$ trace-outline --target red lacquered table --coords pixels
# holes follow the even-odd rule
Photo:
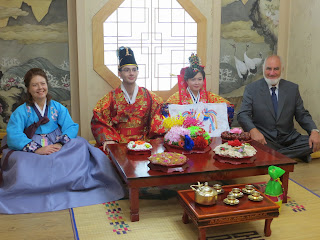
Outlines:
[[[274,217],[278,217],[279,213],[279,206],[268,198],[256,188],[261,194],[264,197],[262,201],[258,202],[254,202],[248,199],[248,195],[245,193],[243,197],[239,198],[239,204],[232,206],[223,203],[223,199],[225,199],[232,188],[244,188],[245,184],[224,186],[223,185],[224,193],[219,195],[215,205],[207,206],[200,205],[194,201],[194,190],[186,190],[178,191],[178,198],[182,207],[183,207],[184,211],[182,218],[183,223],[187,224],[190,218],[197,227],[199,231],[199,240],[206,240],[206,230],[208,227],[252,221],[265,219],[265,225],[264,230],[265,236],[269,237],[271,234],[271,223]]]
[[[186,155],[189,159],[189,167],[183,172],[177,172],[167,173],[150,169],[148,166],[149,162],[148,158],[151,154],[146,154],[142,155],[128,153],[126,144],[112,144],[108,145],[110,156],[124,181],[126,182],[129,189],[129,194],[131,221],[139,221],[139,188],[146,187],[169,185],[200,182],[232,179],[236,178],[268,174],[268,166],[275,165],[285,170],[285,174],[281,178],[284,190],[284,197],[283,202],[287,203],[287,197],[289,173],[294,171],[295,161],[279,153],[274,150],[255,141],[249,143],[256,148],[257,152],[255,161],[251,163],[235,165],[227,163],[222,163],[214,159],[214,154],[212,150],[208,152],[199,154],[190,154]],[[163,138],[151,140],[153,148],[151,152],[153,154],[166,151],[163,145]],[[221,143],[221,138],[214,138],[211,144],[212,149]]]

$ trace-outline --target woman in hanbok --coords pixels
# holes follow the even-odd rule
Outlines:
[[[227,105],[228,119],[230,127],[233,120],[234,110],[234,105],[229,102],[229,101],[218,95],[208,91],[206,91],[206,80],[205,76],[204,67],[200,65],[198,55],[193,54],[189,57],[190,67],[182,68],[178,77],[178,83],[179,91],[170,96],[166,102],[163,108],[163,115],[167,115],[168,110],[167,109],[167,104],[179,104],[181,105],[203,103],[226,103]]]
[[[2,142],[2,148],[7,144],[8,148],[4,148],[1,163],[2,182],[0,186],[0,213],[11,214],[54,211],[118,200],[124,196],[124,189],[110,161],[102,151],[92,146],[84,139],[77,135],[79,126],[72,120],[67,108],[52,99],[48,92],[48,80],[44,71],[38,68],[33,68],[26,73],[24,80],[27,91],[27,100],[12,113],[7,128],[7,137]]]

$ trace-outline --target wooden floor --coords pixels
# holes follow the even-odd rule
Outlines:
[[[54,212],[37,214],[6,215],[0,215],[0,239],[13,240],[21,239],[44,240],[61,240],[74,239],[72,227],[68,210]],[[319,171],[320,167],[320,159],[313,159],[310,164],[299,161],[295,167],[295,171],[290,174],[290,178],[319,195],[320,195],[320,189],[319,185],[320,179]],[[252,177],[240,179],[243,183],[250,182]],[[266,181],[268,180],[268,176],[260,176],[261,180]],[[290,188],[289,190],[289,196],[290,194]]]

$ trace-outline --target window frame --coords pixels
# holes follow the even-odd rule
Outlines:
[[[97,13],[92,19],[93,59],[93,68],[106,82],[110,84],[112,88],[116,88],[120,86],[121,81],[104,63],[104,40],[103,25],[106,20],[125,0],[109,0]],[[201,60],[202,65],[206,65],[207,37],[207,19],[200,11],[192,2],[191,0],[176,0],[197,23],[197,53]],[[165,101],[173,94],[178,90],[178,83],[172,89],[165,91],[153,91]]]

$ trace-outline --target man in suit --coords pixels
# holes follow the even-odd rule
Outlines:
[[[237,117],[239,123],[244,130],[250,132],[251,138],[274,149],[283,154],[291,158],[299,158],[306,162],[310,162],[311,158],[310,153],[320,150],[320,136],[317,127],[308,111],[304,108],[302,99],[300,95],[298,85],[281,78],[281,74],[282,66],[280,57],[275,55],[267,57],[263,66],[263,72],[264,78],[247,85],[244,92],[241,108]],[[294,118],[309,135],[301,135],[294,127]]]

